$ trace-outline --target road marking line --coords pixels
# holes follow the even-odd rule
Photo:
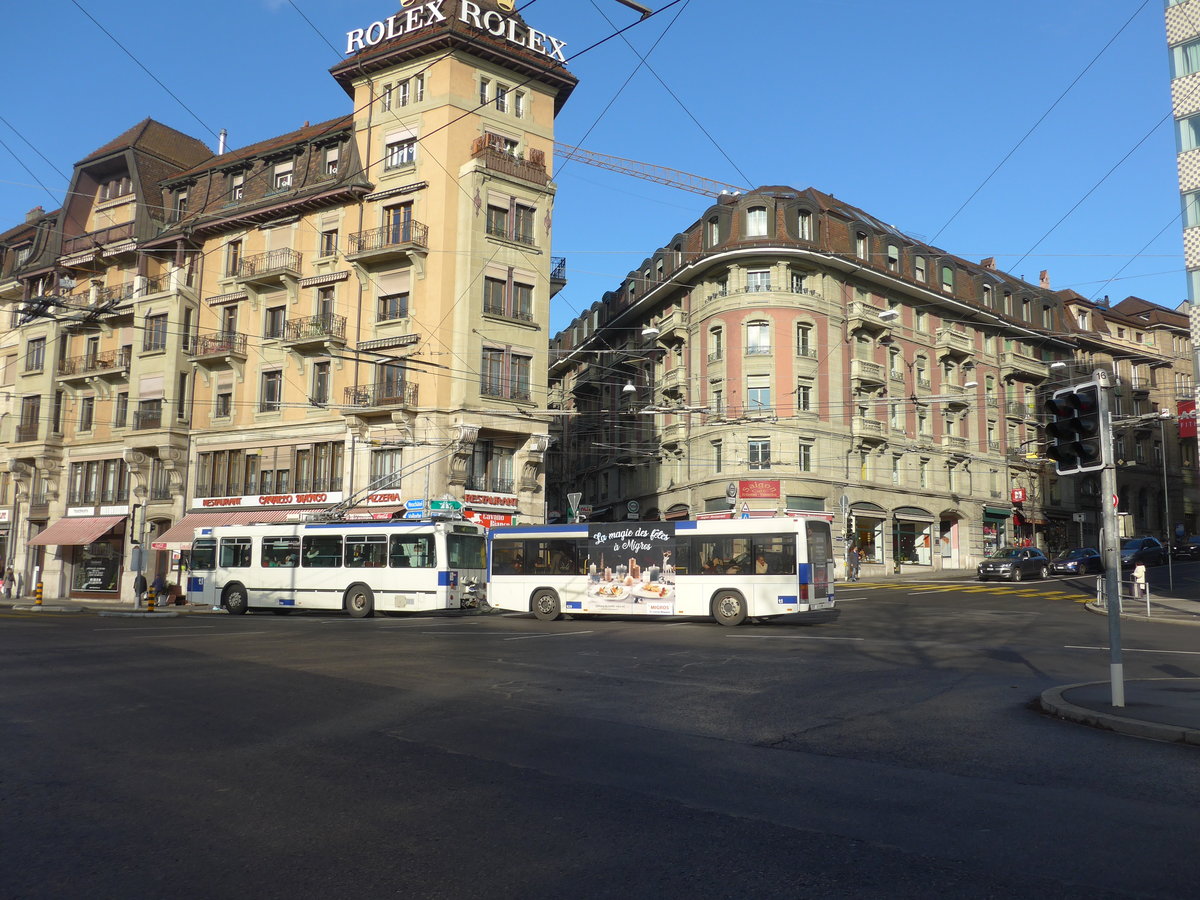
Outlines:
[[[836,597],[836,603],[842,603],[852,601],[865,600],[869,598],[865,597],[841,597],[840,596]]]
[[[772,639],[814,641],[824,641],[861,642],[867,639],[859,637],[816,637],[793,635],[764,635],[742,634],[731,634],[726,637],[733,638],[758,639]]]
[[[1154,649],[1122,647],[1122,652],[1133,652],[1156,653],[1190,655],[1200,655],[1200,651],[1166,650],[1158,650]],[[1108,646],[1102,647],[1094,647],[1079,645],[1064,645],[1064,649],[1098,650],[1110,650]]]
[[[532,634],[523,636],[503,638],[508,641],[526,639],[537,637],[566,636],[580,635],[594,633],[590,630],[584,631],[560,633],[551,632]]]

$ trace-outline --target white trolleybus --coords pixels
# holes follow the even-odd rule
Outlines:
[[[792,518],[663,522],[624,522],[547,526],[498,527],[489,532],[488,603],[494,608],[530,612],[543,621],[555,620],[564,614],[583,615],[711,616],[723,625],[736,626],[747,619],[806,613],[812,620],[828,620],[834,605],[834,560],[829,516],[816,515]]]
[[[223,526],[198,529],[192,545],[188,590],[188,602],[225,607],[232,615],[263,608],[283,613],[294,609],[345,610],[351,617],[369,617],[376,612],[408,612],[473,607],[483,600],[486,571],[485,528],[468,522],[391,520],[376,522],[318,522]]]

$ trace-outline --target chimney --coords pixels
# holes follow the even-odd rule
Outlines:
[[[995,270],[996,266],[995,257],[989,257],[981,260],[980,265],[984,268],[990,270]]]
[[[218,155],[222,155],[226,152],[227,140],[227,130],[223,128],[219,133],[219,139],[217,153]]]
[[[1048,270],[1041,270],[1039,274],[1040,287],[1044,289],[1050,289],[1050,282]]]
[[[40,205],[33,208],[26,213],[25,218],[26,224],[31,223],[44,216],[44,208]]]

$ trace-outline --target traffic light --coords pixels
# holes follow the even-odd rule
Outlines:
[[[1050,418],[1045,427],[1048,446],[1045,454],[1055,462],[1056,472],[1061,475],[1095,471],[1104,468],[1104,444],[1101,432],[1101,413],[1102,393],[1097,382],[1088,382],[1056,391],[1044,404]]]

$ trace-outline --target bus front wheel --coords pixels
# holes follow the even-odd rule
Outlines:
[[[712,602],[712,614],[715,620],[723,625],[730,626],[736,626],[742,624],[747,619],[747,609],[745,599],[739,594],[732,591],[717,593]]]
[[[553,621],[561,618],[561,605],[558,596],[551,591],[543,591],[534,595],[531,602],[531,608],[536,618],[542,621]]]
[[[345,601],[345,607],[350,616],[356,618],[373,617],[374,609],[374,600],[373,593],[369,587],[361,584],[355,584],[348,590]]]
[[[245,614],[248,609],[248,602],[246,590],[240,583],[235,582],[226,586],[223,593],[222,602],[230,614],[237,615]]]

